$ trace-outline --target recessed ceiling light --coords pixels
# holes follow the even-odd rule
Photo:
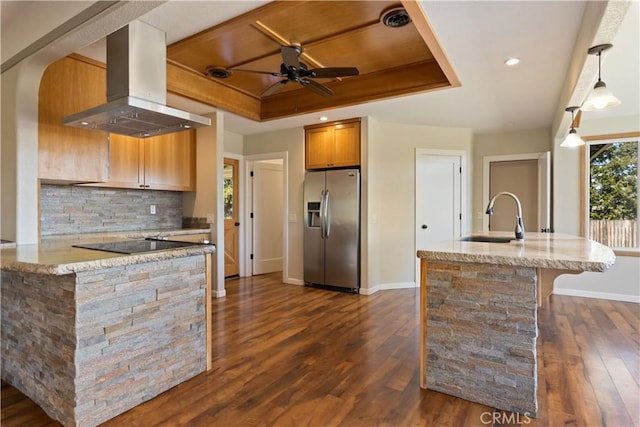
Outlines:
[[[508,59],[504,61],[505,65],[509,66],[513,66],[517,65],[520,61],[519,58],[513,57],[512,58],[508,58]]]
[[[325,116],[322,116],[318,119],[321,121],[326,121],[329,119]]]

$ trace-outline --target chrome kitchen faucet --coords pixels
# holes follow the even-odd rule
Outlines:
[[[517,211],[515,231],[515,238],[518,240],[524,240],[524,229],[522,217],[522,209],[521,204],[519,200],[515,194],[508,192],[499,192],[491,198],[486,210],[486,214],[493,215],[494,211],[494,203],[497,198],[502,195],[507,195],[511,197],[515,202],[517,206]]]

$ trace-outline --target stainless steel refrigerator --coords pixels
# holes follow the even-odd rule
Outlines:
[[[304,186],[304,280],[307,285],[326,287],[349,291],[358,292],[360,285],[360,172],[356,169],[341,169],[337,170],[306,172]]]

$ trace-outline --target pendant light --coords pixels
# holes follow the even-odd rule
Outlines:
[[[576,147],[581,146],[586,144],[580,137],[577,133],[576,129],[574,127],[574,112],[581,107],[574,106],[572,107],[567,107],[564,111],[571,112],[572,116],[571,121],[571,128],[568,134],[560,146],[563,147]]]
[[[598,55],[598,80],[589,96],[582,107],[582,111],[596,111],[614,107],[620,105],[621,101],[616,97],[612,93],[601,79],[601,52],[612,47],[612,44],[602,44],[591,47],[588,51],[589,55]]]

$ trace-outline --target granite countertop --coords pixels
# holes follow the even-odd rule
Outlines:
[[[197,244],[187,247],[162,251],[133,254],[124,254],[71,247],[72,244],[83,243],[152,237],[158,237],[158,232],[146,230],[137,232],[107,233],[100,233],[69,236],[55,236],[45,239],[45,243],[38,244],[18,245],[12,248],[3,248],[0,252],[0,266],[2,270],[57,275],[150,262],[216,252],[215,245],[203,245]],[[182,230],[162,230],[161,236],[173,236],[193,234],[208,233],[211,229],[184,229]]]
[[[580,271],[605,271],[615,263],[615,254],[610,248],[594,241],[575,236],[551,233],[525,233],[525,238],[522,242],[514,240],[509,243],[494,243],[459,241],[446,241],[430,244],[426,247],[417,251],[417,256],[428,260],[479,263]],[[513,232],[489,232],[471,234],[495,237],[513,237]]]
[[[73,234],[54,235],[44,236],[41,239],[42,243],[63,242],[86,242],[84,243],[92,242],[107,241],[115,239],[129,239],[156,238],[197,234],[206,234],[211,232],[211,228],[181,228],[179,229],[136,230],[113,232],[95,233]]]

